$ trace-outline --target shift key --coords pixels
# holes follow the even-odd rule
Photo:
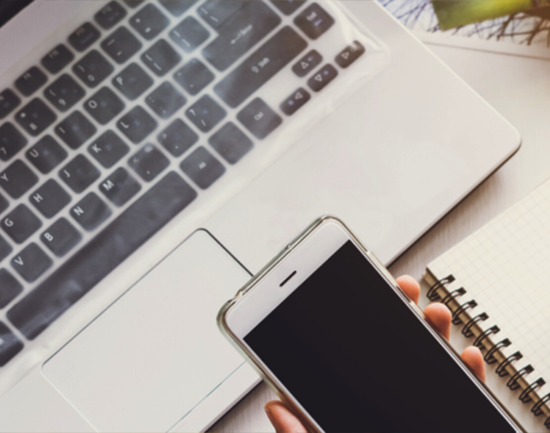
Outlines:
[[[221,99],[231,107],[235,108],[281,70],[307,47],[307,42],[302,38],[291,27],[285,26],[248,58],[215,86],[214,90]]]

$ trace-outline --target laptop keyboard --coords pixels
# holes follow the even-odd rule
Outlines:
[[[0,366],[4,366],[76,302],[192,202],[200,200],[202,192],[223,181],[225,173],[239,168],[239,162],[310,100],[366,51],[359,42],[343,47],[339,56],[324,59],[320,48],[307,50],[313,41],[329,37],[336,18],[312,0],[183,0],[149,1],[128,0],[103,3],[103,7],[19,76],[10,87],[0,90],[0,196],[0,307],[7,319],[0,318]],[[303,84],[281,95],[280,106],[270,106],[257,92],[284,69],[291,69]]]

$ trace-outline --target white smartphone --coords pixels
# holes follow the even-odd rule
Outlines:
[[[422,312],[401,290],[390,274],[341,222],[333,217],[323,217],[312,225],[247,284],[219,311],[218,322],[221,330],[310,431],[362,432],[366,431],[389,432],[421,431],[426,432],[515,432],[524,431],[484,385],[468,368],[445,340],[428,324]]]

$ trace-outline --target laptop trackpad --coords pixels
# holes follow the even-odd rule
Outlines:
[[[221,335],[216,325],[216,314],[224,302],[231,298],[251,276],[205,231],[197,231],[47,362],[43,367],[43,374],[98,431],[166,431],[180,420],[243,363],[242,358]]]

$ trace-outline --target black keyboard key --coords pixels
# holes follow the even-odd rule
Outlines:
[[[1,225],[3,229],[13,241],[19,244],[23,243],[25,241],[43,225],[38,218],[32,213],[26,205],[20,204],[3,218],[1,222]]]
[[[318,92],[328,85],[338,74],[338,72],[331,64],[327,64],[313,75],[307,82],[308,85],[313,91]]]
[[[125,107],[124,102],[109,88],[103,87],[84,103],[84,108],[99,124],[104,125],[111,121],[115,117],[122,112]]]
[[[114,68],[97,50],[92,50],[72,66],[73,71],[89,88],[94,88],[98,85],[108,76],[113,72]]]
[[[314,3],[309,6],[294,19],[294,23],[310,38],[314,40],[319,38],[323,34],[332,27],[335,21],[323,8],[316,3]]]
[[[202,132],[208,132],[226,116],[227,112],[208,95],[204,95],[194,103],[190,108],[186,110],[186,115]]]
[[[142,4],[144,0],[124,0],[124,3],[131,8],[135,8]]]
[[[23,286],[5,269],[0,269],[0,309],[5,307],[23,291]]]
[[[296,112],[300,108],[311,99],[310,95],[304,88],[300,88],[295,91],[281,103],[280,108],[286,115],[290,116]]]
[[[192,95],[196,95],[210,83],[214,80],[215,76],[199,59],[193,59],[188,62],[174,74],[174,80],[188,92]]]
[[[169,82],[164,82],[146,97],[145,101],[150,108],[160,117],[164,119],[167,119],[180,109],[186,102],[186,98]]]
[[[206,0],[198,9],[198,13],[206,22],[216,29],[222,25],[229,18],[246,5],[247,1],[239,0]]]
[[[156,177],[166,168],[167,168],[170,162],[155,146],[148,144],[129,159],[128,163],[142,179],[148,182],[152,180]]]
[[[305,55],[295,64],[293,65],[292,70],[297,76],[302,77],[306,76],[312,71],[319,65],[320,65],[323,59],[321,54],[315,50],[311,50]]]
[[[71,149],[77,149],[97,132],[96,128],[80,111],[74,111],[54,128],[56,133]]]
[[[42,58],[41,63],[50,73],[55,74],[59,72],[66,66],[74,59],[74,54],[63,44],[59,44],[46,55]]]
[[[16,114],[16,119],[26,132],[33,136],[36,136],[40,134],[54,122],[57,118],[56,114],[40,99],[36,98],[32,100]]]
[[[157,138],[159,142],[169,153],[175,157],[182,155],[185,151],[192,147],[198,140],[198,135],[186,124],[180,119],[175,119],[172,123],[159,134]]]
[[[74,192],[79,193],[83,191],[88,187],[96,180],[100,177],[100,172],[84,155],[78,155],[59,171],[59,176]]]
[[[44,84],[47,82],[47,77],[38,67],[34,66],[29,69],[20,77],[15,81],[15,86],[19,92],[25,96],[29,96],[37,90]]]
[[[38,182],[38,178],[21,160],[17,160],[0,173],[0,185],[12,198],[17,199],[23,195]]]
[[[163,76],[180,62],[181,57],[164,39],[160,39],[140,56],[142,61],[156,76]]]
[[[130,100],[134,100],[144,93],[147,89],[153,85],[153,80],[145,72],[142,68],[135,63],[131,63],[112,80],[114,87],[118,89],[124,96]]]
[[[282,123],[282,118],[273,111],[264,101],[259,98],[255,98],[240,111],[237,115],[237,119],[255,136],[260,139],[263,139],[267,136]]]
[[[70,212],[72,217],[77,221],[79,225],[87,231],[92,231],[101,225],[112,213],[109,207],[94,193],[90,192],[72,208]]]
[[[188,176],[202,189],[207,189],[226,172],[225,167],[202,146],[194,150],[180,165],[180,167],[184,173]]]
[[[1,214],[9,207],[9,203],[1,194],[0,196],[0,214]]]
[[[113,203],[117,206],[122,206],[125,204],[141,190],[141,185],[130,175],[126,169],[120,167],[101,183],[99,187],[102,193]]]
[[[58,257],[62,257],[78,244],[82,238],[82,236],[79,231],[74,228],[67,219],[62,217],[49,227],[45,232],[41,234],[41,239],[44,245],[54,254]]]
[[[100,10],[96,13],[94,17],[96,21],[103,29],[108,30],[112,28],[126,16],[126,11],[120,4],[115,1],[111,1]]]
[[[142,48],[142,44],[126,27],[121,26],[101,43],[102,48],[116,63],[121,64],[125,62]]]
[[[4,118],[18,106],[22,102],[17,95],[10,89],[4,89],[0,94],[0,119]]]
[[[129,152],[130,148],[119,138],[117,134],[110,130],[108,130],[97,138],[88,148],[89,153],[105,168],[110,168],[114,165],[125,155]]]
[[[67,74],[62,74],[58,79],[45,89],[44,94],[47,100],[60,111],[65,112],[77,103],[85,94],[84,90],[72,77]]]
[[[12,266],[24,280],[30,283],[36,281],[46,270],[52,266],[53,262],[36,243],[31,243],[24,248],[19,254],[13,257],[11,261]]]
[[[53,217],[71,201],[71,198],[67,192],[53,179],[49,179],[34,192],[30,195],[29,200],[41,214],[48,218]]]
[[[303,6],[303,4],[308,0],[271,0],[272,4],[279,9],[282,13],[286,15],[290,15],[294,13],[298,9]]]
[[[173,29],[169,33],[170,38],[183,50],[188,53],[190,53],[208,39],[210,34],[194,17],[187,17]]]
[[[12,123],[8,122],[0,125],[0,160],[4,161],[8,161],[10,159],[20,150],[27,144],[27,140],[16,128]]]
[[[152,4],[148,4],[130,18],[130,24],[144,39],[149,40],[154,38],[170,24],[170,20],[156,7]]]
[[[87,22],[77,29],[69,36],[68,41],[77,51],[81,52],[85,50],[91,46],[94,42],[98,40],[100,36],[100,31],[92,24]]]
[[[253,145],[252,141],[232,122],[229,122],[209,138],[208,142],[225,160],[231,164],[235,164],[246,154],[252,149]]]
[[[24,346],[14,333],[10,331],[8,327],[4,323],[0,322],[0,368],[7,364],[10,360],[22,350]]]
[[[67,151],[52,137],[49,134],[41,138],[37,143],[26,152],[27,159],[42,173],[46,174],[50,172],[62,162],[68,155]]]
[[[279,31],[248,58],[217,84],[214,86],[214,90],[230,107],[235,108],[275,75],[307,47],[307,42],[289,27],[284,27]]]
[[[9,243],[1,236],[0,237],[0,262],[4,259],[11,253],[13,249]],[[1,283],[0,288],[3,287]],[[0,291],[0,298],[1,296],[1,289]],[[0,277],[0,283],[2,280]],[[1,305],[0,308],[2,308]]]
[[[335,58],[335,62],[342,68],[346,68],[359,58],[365,51],[365,49],[363,45],[357,41],[354,41],[352,45],[348,46],[338,54]]]
[[[198,0],[160,0],[159,3],[165,8],[173,15],[177,17],[181,16],[195,4],[196,4]]]
[[[94,287],[99,282],[178,214],[197,197],[197,193],[176,173],[170,172],[68,260],[39,286],[28,294],[8,311],[7,316],[11,323],[29,339],[34,339],[61,315]]]
[[[202,53],[205,59],[220,71],[224,71],[236,61],[260,40],[280,24],[281,20],[279,16],[275,13],[266,5],[262,2],[252,1],[247,1],[245,6],[228,19],[219,29],[220,35],[203,49]]]
[[[153,131],[157,128],[157,122],[140,106],[136,106],[120,119],[117,122],[118,129],[125,134],[127,138],[135,144],[139,143]]]

